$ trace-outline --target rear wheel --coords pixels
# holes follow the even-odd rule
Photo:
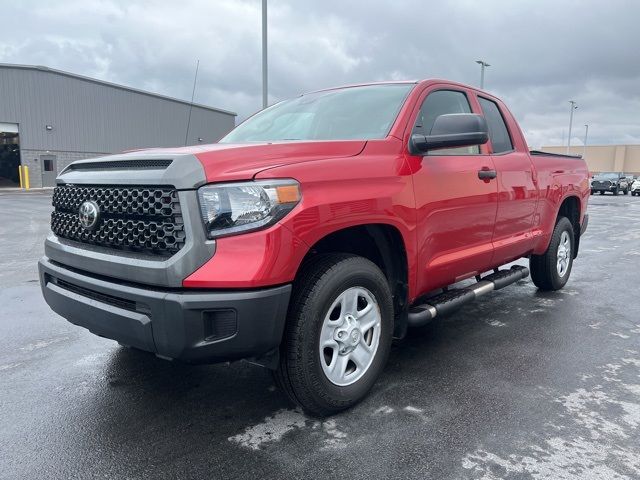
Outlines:
[[[280,353],[280,364],[274,375],[276,382],[292,401],[310,415],[321,417],[331,415],[355,405],[368,393],[385,366],[391,343],[393,326],[393,310],[392,297],[386,277],[374,263],[364,258],[345,254],[320,254],[304,266],[295,283],[283,342]]]
[[[617,196],[618,194],[618,189],[614,189],[613,191],[613,195]]]
[[[573,261],[574,241],[574,237],[573,226],[567,217],[559,217],[556,223],[547,251],[541,255],[532,255],[530,259],[530,268],[532,280],[537,287],[542,290],[558,290],[564,287],[568,280],[570,275]]]

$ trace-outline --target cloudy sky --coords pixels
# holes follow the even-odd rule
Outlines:
[[[474,60],[483,59],[492,65],[486,71],[485,88],[504,99],[522,125],[531,148],[562,143],[568,132],[570,99],[577,101],[571,144],[582,144],[585,124],[589,124],[589,144],[640,143],[640,2],[632,0],[589,1],[585,0],[460,0],[444,2],[412,0],[377,1],[373,0],[269,0],[269,81],[271,103],[312,89],[363,81],[397,79],[445,78],[475,85],[479,83],[479,67]],[[201,59],[195,101],[238,112],[240,120],[261,107],[261,61],[260,0],[55,0],[18,0],[2,3],[3,20],[0,35],[0,62],[42,65],[189,100],[196,60]]]

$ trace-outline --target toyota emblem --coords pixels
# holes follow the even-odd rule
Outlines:
[[[80,205],[79,212],[79,220],[81,225],[84,229],[91,230],[95,228],[98,222],[99,218],[99,209],[96,203],[92,201],[85,201]]]

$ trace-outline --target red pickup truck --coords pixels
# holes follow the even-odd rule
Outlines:
[[[152,149],[75,162],[59,175],[53,197],[52,232],[39,265],[43,296],[55,312],[96,334],[165,358],[207,363],[244,359],[269,367],[287,396],[311,415],[325,416],[343,410],[365,397],[384,367],[393,337],[403,337],[409,327],[422,325],[484,294],[529,276],[528,267],[498,268],[526,256],[534,283],[542,290],[560,290],[568,280],[588,218],[586,212],[590,190],[588,170],[583,159],[530,151],[513,116],[499,99],[475,88],[443,80],[357,85],[319,91],[276,104],[252,116],[216,144],[172,149]],[[475,277],[477,283],[456,288],[456,283]]]

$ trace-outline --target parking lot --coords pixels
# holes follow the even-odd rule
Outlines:
[[[119,345],[74,326],[52,313],[40,295],[36,266],[49,225],[50,192],[0,194],[0,478],[32,478],[375,478],[494,479],[501,478],[608,479],[640,478],[640,197],[597,195],[590,199],[590,223],[567,288],[555,293],[539,293],[528,278],[419,330],[411,331],[408,338],[394,346],[385,373],[364,402],[348,412],[320,422],[292,409],[274,386],[268,370],[242,362],[228,365],[192,366],[166,361]]]

